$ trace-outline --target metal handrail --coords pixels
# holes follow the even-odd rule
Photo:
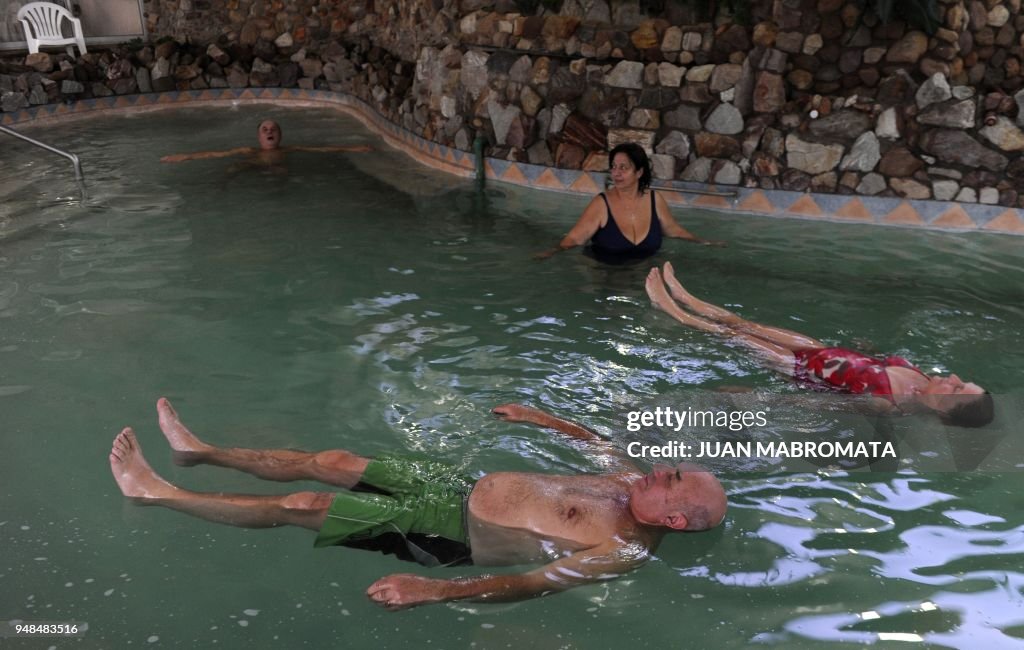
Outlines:
[[[652,183],[650,187],[660,191],[667,191],[679,193],[686,193],[706,196],[710,196],[728,198],[737,198],[739,195],[738,191],[732,190],[720,191],[687,188],[683,187],[677,187],[661,184]]]
[[[735,190],[720,191],[699,189],[694,189],[683,187],[677,187],[663,183],[651,183],[650,188],[655,190],[679,193],[686,193],[706,196],[710,196],[728,198],[738,198],[739,192]],[[612,182],[610,176],[605,181],[605,185],[606,189],[612,187]]]
[[[74,167],[76,181],[83,181],[84,177],[79,159],[75,154],[64,151],[19,133],[5,126],[0,126],[0,132],[6,133],[36,146],[65,157],[71,161]]]

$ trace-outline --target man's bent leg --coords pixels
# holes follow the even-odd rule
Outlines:
[[[314,480],[341,487],[350,488],[357,484],[370,460],[343,450],[333,450],[321,452],[309,452],[282,449],[262,450],[239,448],[220,448],[203,442],[181,422],[177,413],[166,398],[159,398],[157,405],[160,427],[172,448],[174,461],[180,465],[208,464],[236,469],[264,479],[277,481]]]
[[[147,463],[132,429],[127,427],[115,438],[109,458],[112,472],[123,494],[141,505],[159,505],[218,523],[250,528],[262,528],[292,525],[317,530],[321,528],[333,495],[326,493],[304,492],[281,496],[258,496],[198,493],[182,489],[161,478]]]

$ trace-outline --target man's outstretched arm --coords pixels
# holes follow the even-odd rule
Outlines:
[[[433,579],[411,574],[395,574],[380,579],[368,588],[367,595],[374,602],[392,611],[405,609],[425,604],[463,600],[478,602],[512,602],[552,594],[577,586],[616,578],[637,567],[649,558],[648,549],[641,544],[627,545],[614,541],[561,559],[524,574],[448,579]]]
[[[588,447],[599,451],[606,462],[609,470],[633,472],[640,471],[636,464],[621,449],[592,430],[580,424],[537,409],[519,404],[511,403],[495,407],[492,412],[508,422],[526,422],[554,430],[574,438],[590,443]]]
[[[228,157],[255,153],[259,150],[253,147],[242,147],[234,149],[221,151],[208,151],[168,155],[161,158],[159,162],[168,163],[177,163],[191,160],[212,159]]]
[[[525,422],[552,429],[575,438],[586,440],[602,440],[601,436],[592,430],[580,424],[531,407],[514,403],[496,406],[492,412],[506,421],[513,422]]]

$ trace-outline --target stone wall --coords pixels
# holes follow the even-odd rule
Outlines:
[[[516,1],[457,0],[147,0],[149,31],[177,39],[87,55],[76,61],[43,54],[0,67],[0,98],[5,111],[64,98],[206,87],[293,86],[346,91],[365,99],[392,121],[428,139],[467,150],[478,133],[487,139],[489,156],[569,168],[607,169],[606,149],[623,140],[639,141],[652,152],[657,177],[730,185],[1024,205],[1024,117],[1021,67],[1024,23],[1019,0],[939,0],[941,26],[931,37],[898,20],[884,25],[855,0],[760,0],[752,3],[752,21],[744,26],[723,15],[702,24],[687,5],[669,0],[662,15],[650,18],[631,1],[565,0],[558,14],[521,15]]]
[[[168,36],[180,42],[216,43],[222,46],[236,44],[252,47],[259,41],[289,40],[301,46],[316,47],[337,39],[367,36],[377,45],[408,61],[415,61],[421,45],[436,45],[453,36],[454,20],[459,11],[459,0],[255,0],[143,0],[148,32],[157,36]]]

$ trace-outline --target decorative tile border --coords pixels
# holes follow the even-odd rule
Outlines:
[[[974,231],[1024,235],[1024,210],[1000,206],[942,201],[925,201],[883,197],[810,193],[715,186],[696,183],[674,181],[658,184],[677,191],[665,194],[671,204],[724,212],[825,221],[911,227],[935,230]],[[365,102],[348,94],[333,91],[270,88],[246,88],[242,89],[214,89],[131,95],[84,100],[68,104],[48,104],[11,113],[0,113],[0,124],[5,126],[88,115],[99,111],[156,109],[184,104],[236,102],[261,102],[329,105],[352,115],[391,146],[401,150],[420,163],[435,169],[467,178],[475,176],[474,154],[426,140],[387,120]],[[606,174],[553,168],[487,157],[484,166],[487,179],[538,189],[589,195],[599,192],[605,185]],[[701,192],[735,192],[735,196],[690,193],[685,190]]]

